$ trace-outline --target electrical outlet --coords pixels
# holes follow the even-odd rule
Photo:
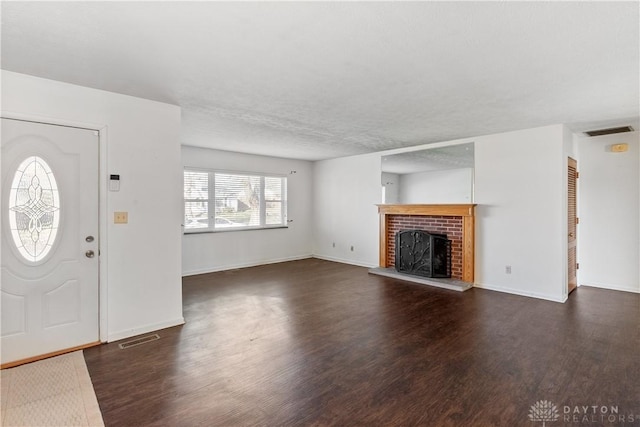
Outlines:
[[[507,274],[511,274],[512,272],[512,267],[510,265],[506,265],[508,266],[505,266],[505,273]]]
[[[117,224],[127,224],[128,222],[128,212],[114,212],[114,223]]]
[[[337,247],[336,246],[335,242],[333,242],[332,245],[333,248]]]
[[[354,250],[354,246],[351,246],[350,249],[353,253]]]

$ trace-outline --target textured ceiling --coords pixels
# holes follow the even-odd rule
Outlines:
[[[639,2],[149,2],[6,2],[2,2],[2,65],[3,69],[180,105],[183,113],[182,144],[259,154],[315,160],[566,122],[576,131],[637,120],[639,113]]]

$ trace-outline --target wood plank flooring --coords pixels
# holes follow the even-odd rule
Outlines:
[[[389,425],[462,426],[538,426],[527,418],[531,406],[541,399],[556,404],[561,418],[552,425],[640,425],[640,295],[585,287],[578,288],[564,304],[476,289],[459,293],[367,274],[368,269],[314,259],[298,261],[184,278],[183,286],[185,325],[160,331],[161,340],[122,350],[114,343],[85,350],[85,357],[106,426],[385,426]],[[564,406],[617,405],[620,414],[639,416],[636,424],[578,423],[563,421]]]

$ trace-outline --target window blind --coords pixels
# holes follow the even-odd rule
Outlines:
[[[248,229],[282,227],[287,226],[286,215],[286,190],[287,178],[283,176],[277,176],[254,173],[242,173],[185,169],[184,174],[184,194],[185,232],[212,231],[219,231],[233,229]]]

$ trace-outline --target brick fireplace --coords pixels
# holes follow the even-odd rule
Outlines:
[[[474,283],[475,209],[475,204],[436,205],[386,205],[378,205],[378,210],[380,217],[380,268],[394,267],[395,247],[395,233],[402,230],[417,229],[435,233],[444,233],[452,241],[451,260],[451,278]]]

